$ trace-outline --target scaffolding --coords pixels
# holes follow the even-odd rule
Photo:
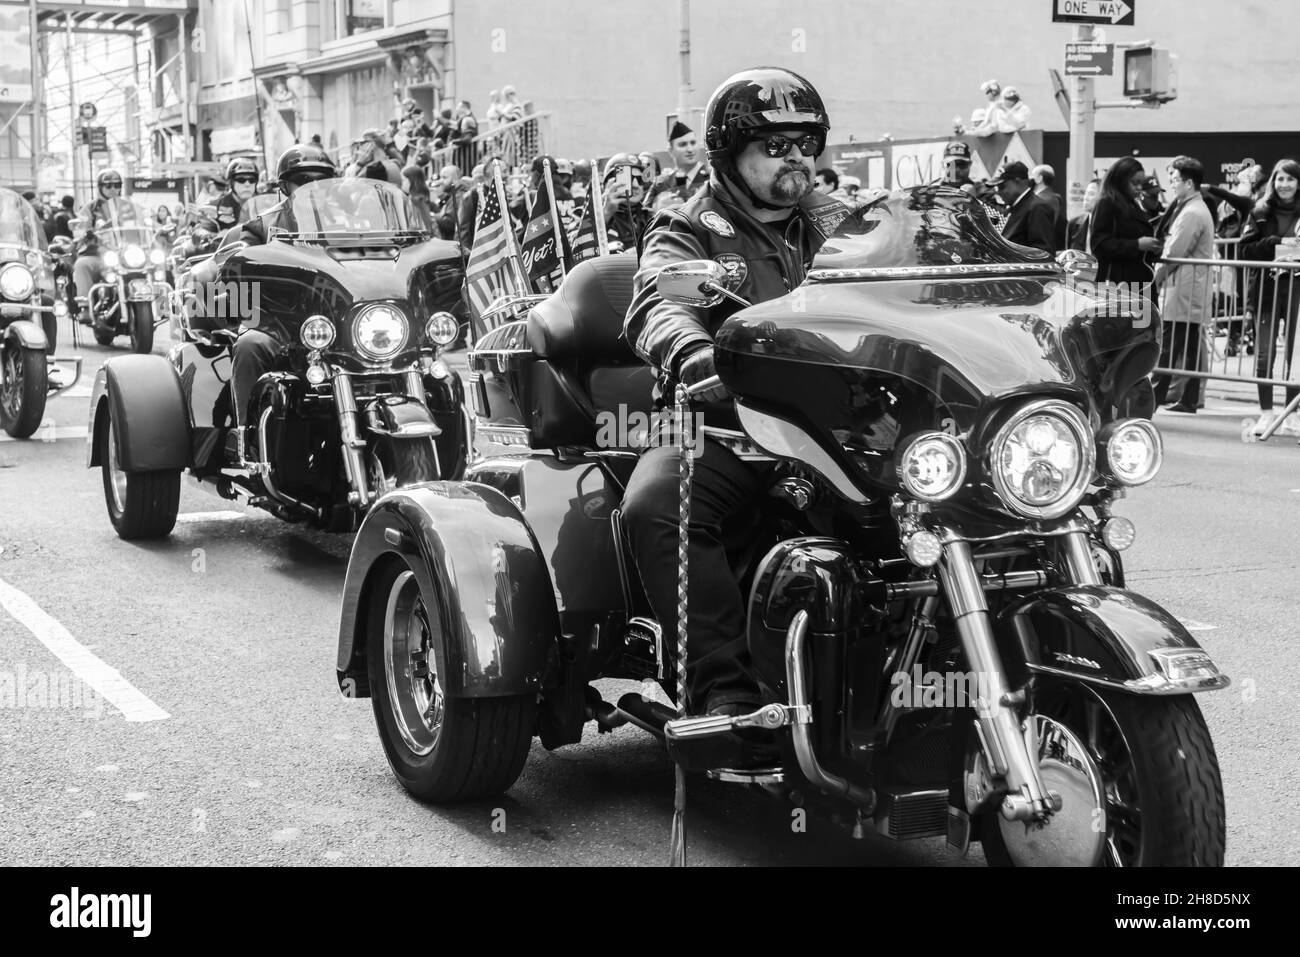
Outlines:
[[[88,198],[96,169],[111,166],[127,176],[183,176],[194,172],[194,110],[190,93],[192,64],[189,37],[196,16],[197,0],[131,0],[127,3],[51,2],[36,0],[31,4],[35,30],[30,172],[34,188],[45,193],[70,192],[79,204]],[[94,154],[82,128],[103,128],[103,139],[96,138]]]

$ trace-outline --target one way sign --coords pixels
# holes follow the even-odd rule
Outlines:
[[[1053,8],[1052,22],[1100,24],[1131,26],[1134,22],[1136,0],[1075,0],[1052,0]]]

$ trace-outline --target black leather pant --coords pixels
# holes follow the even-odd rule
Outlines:
[[[757,503],[772,465],[744,463],[723,447],[706,439],[695,463],[689,536],[687,696],[691,714],[732,702],[759,703],[761,699],[756,681],[751,676],[747,643],[745,601],[727,553],[740,551],[752,539],[757,519]],[[675,447],[646,450],[635,468],[623,500],[623,518],[641,579],[671,655],[676,648],[679,512],[679,454]]]
[[[266,333],[250,329],[241,333],[236,340],[232,352],[232,378],[231,382],[233,414],[236,426],[247,426],[248,403],[256,383],[265,372],[270,371],[281,348],[279,341]]]

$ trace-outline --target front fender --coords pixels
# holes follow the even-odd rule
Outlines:
[[[1149,695],[1181,694],[1220,689],[1231,683],[1175,616],[1144,596],[1119,588],[1104,586],[1074,586],[1037,592],[1005,609],[998,617],[999,632],[1007,640],[1014,641],[1028,673],[1064,677],[1133,693]]]
[[[371,587],[377,567],[396,555],[415,573],[426,599],[435,602],[442,640],[434,649],[445,695],[467,697],[511,696],[538,691],[549,650],[558,635],[558,619],[553,590],[545,562],[528,527],[515,505],[494,489],[473,483],[433,482],[390,492],[372,507],[358,531],[349,560],[342,603],[337,668],[340,687],[352,697],[369,696],[365,643],[383,637],[366,632],[372,602],[386,600]]]
[[[23,348],[46,351],[49,347],[48,341],[42,326],[30,320],[20,319],[12,322],[3,329],[3,338],[16,340],[17,344]]]
[[[101,466],[99,436],[108,425],[108,415],[112,414],[119,465],[126,472],[183,469],[190,467],[191,436],[186,402],[178,376],[167,358],[154,355],[131,355],[111,358],[97,371],[92,391],[87,437],[88,444],[87,467]]]

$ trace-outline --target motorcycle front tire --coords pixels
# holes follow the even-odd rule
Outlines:
[[[13,378],[6,377],[5,390],[13,393],[16,403],[11,413],[0,404],[0,427],[14,439],[26,439],[35,433],[44,417],[48,388],[46,353],[41,350],[24,348],[13,343],[3,345],[4,352],[3,361],[11,363],[10,372]]]
[[[152,352],[154,336],[154,306],[153,301],[129,302],[129,329],[132,351],[138,354],[148,354]]]

